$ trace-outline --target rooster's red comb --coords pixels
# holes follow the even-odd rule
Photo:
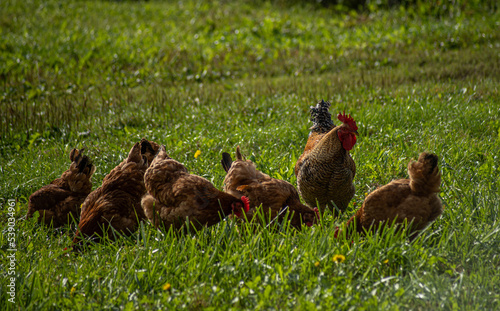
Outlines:
[[[241,197],[241,201],[242,201],[244,205],[244,209],[245,213],[249,211],[250,207],[249,203],[250,203],[249,199],[245,196],[243,196]]]
[[[345,110],[343,113],[344,114],[339,113],[338,118],[338,120],[348,125],[352,131],[357,131],[358,128],[355,121],[351,116],[350,114],[348,115],[345,114]]]

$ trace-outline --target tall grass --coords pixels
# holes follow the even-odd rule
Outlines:
[[[269,3],[256,6],[246,2],[227,3],[183,2],[168,4],[157,2],[53,2],[27,1],[22,4],[8,1],[3,8],[2,24],[5,34],[1,38],[0,73],[3,78],[1,106],[1,136],[29,140],[33,134],[56,135],[60,132],[71,131],[68,127],[90,127],[97,115],[113,113],[120,114],[120,109],[132,100],[136,106],[165,100],[163,96],[148,93],[152,85],[167,90],[176,102],[184,101],[200,83],[211,89],[215,83],[232,90],[234,82],[277,77],[312,77],[325,76],[325,81],[348,75],[338,83],[350,85],[357,80],[364,84],[371,84],[371,74],[377,73],[376,84],[384,87],[425,78],[443,80],[473,76],[483,77],[498,76],[498,63],[483,61],[496,58],[498,37],[497,12],[481,17],[468,11],[460,15],[445,19],[409,14],[409,10],[386,12],[346,13],[295,6],[279,9]],[[143,96],[130,95],[131,90],[135,90]],[[113,12],[104,17],[101,12]],[[22,12],[33,12],[31,17]]]

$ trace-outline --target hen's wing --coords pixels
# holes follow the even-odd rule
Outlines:
[[[27,218],[32,217],[37,210],[39,213],[38,222],[43,222],[48,225],[52,222],[54,227],[57,227],[63,225],[69,221],[72,217],[78,220],[80,212],[80,206],[85,198],[85,195],[74,193],[68,190],[59,187],[53,184],[50,184],[43,187],[31,195],[29,199]],[[71,216],[67,215],[70,213],[72,214]]]
[[[226,216],[231,213],[231,204],[236,198],[220,191],[207,180],[201,177],[194,175],[184,175],[177,180],[170,190],[170,194],[163,202],[167,208],[169,213],[165,212],[164,222],[171,223],[178,223],[178,219],[189,219],[198,230],[202,226],[210,226],[217,223]]]
[[[250,161],[243,161],[234,161],[231,166],[231,167],[224,180],[224,191],[238,198],[244,194],[240,191],[236,189],[239,187],[245,185],[250,185],[256,183],[260,183],[272,180],[270,176],[261,172],[256,169],[255,164]]]
[[[287,212],[282,210],[287,206],[288,199],[293,195],[293,191],[288,186],[285,182],[274,179],[270,179],[262,182],[256,181],[237,187],[236,191],[249,198],[251,210],[254,210],[262,205],[264,214],[272,219],[278,216],[282,212]]]
[[[44,186],[32,194],[29,198],[27,218],[32,217],[36,211],[45,210],[49,210],[59,202],[62,201],[71,195],[70,191],[59,187],[53,184],[48,185]]]
[[[107,235],[113,241],[113,233],[110,226],[115,230],[127,235],[133,232],[137,229],[138,223],[146,217],[140,205],[140,197],[132,196],[126,191],[116,189],[108,192],[102,191],[93,192],[89,197],[81,216],[78,233],[74,240],[75,244],[79,242],[78,236],[92,237],[92,236],[101,238]]]

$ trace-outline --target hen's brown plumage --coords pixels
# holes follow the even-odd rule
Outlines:
[[[335,128],[328,112],[329,103],[322,101],[315,107],[311,107],[314,124],[312,128],[304,151],[296,163],[295,171],[299,193],[309,206],[318,206],[323,210],[327,207],[335,212],[335,205],[341,212],[346,209],[355,192],[353,181],[356,171],[355,164],[348,150],[356,143],[357,128],[354,121],[344,122]],[[347,116],[339,115],[339,119],[345,120]]]
[[[126,235],[136,231],[139,223],[145,216],[140,204],[142,196],[146,193],[144,182],[144,174],[148,165],[147,156],[141,153],[141,143],[136,143],[129,152],[128,156],[105,177],[102,185],[91,193],[84,202],[82,206],[82,212],[78,230],[73,241],[75,243],[79,243],[83,237],[91,237],[98,238],[106,235],[111,239],[115,239],[110,226],[115,230]]]
[[[92,186],[91,181],[91,176],[95,171],[95,167],[87,156],[82,154],[84,149],[73,149],[70,153],[70,159],[72,162],[69,168],[61,176],[32,194],[29,199],[28,207],[27,218],[33,217],[35,211],[39,212],[38,222],[43,223],[48,225],[52,222],[53,227],[59,227],[68,223],[73,219],[79,220],[80,214],[80,206],[91,191]]]
[[[211,226],[218,223],[222,219],[233,212],[238,213],[244,208],[244,204],[240,199],[219,190],[207,179],[189,173],[182,163],[169,158],[163,145],[146,172],[144,178],[148,194],[143,197],[142,206],[148,219],[157,227],[163,225],[167,230],[171,227],[178,229],[182,228],[188,219],[194,228],[198,230],[205,226]]]
[[[442,214],[443,210],[442,204],[437,194],[439,191],[441,180],[441,174],[438,167],[438,156],[424,152],[420,154],[418,161],[411,161],[408,165],[408,171],[410,178],[406,179],[395,180],[386,185],[379,188],[368,195],[365,200],[362,206],[346,224],[348,235],[354,230],[353,226],[355,222],[356,231],[361,233],[365,230],[376,230],[380,224],[391,223],[401,224],[406,220],[408,223],[413,222],[411,228],[412,232],[419,231],[425,228]]]
[[[224,191],[237,197],[246,196],[250,202],[250,211],[246,213],[247,219],[252,220],[257,212],[257,208],[262,205],[263,211],[266,218],[273,220],[277,217],[278,221],[282,221],[286,213],[287,206],[291,216],[290,222],[295,228],[300,229],[302,223],[310,226],[317,222],[317,211],[301,203],[296,189],[288,182],[273,178],[257,170],[254,163],[249,160],[244,160],[241,154],[239,147],[236,148],[236,161],[233,162],[230,155],[226,153],[223,154],[222,164],[227,173],[224,182]]]

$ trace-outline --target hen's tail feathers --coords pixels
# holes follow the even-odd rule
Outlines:
[[[243,160],[243,157],[241,153],[240,148],[241,147],[237,146],[236,151],[236,160]]]
[[[424,152],[420,154],[418,161],[411,161],[408,165],[408,171],[410,178],[410,187],[412,191],[418,194],[425,195],[433,193],[439,192],[441,181],[441,174],[439,170],[438,163],[438,157],[434,154]]]
[[[93,165],[91,160],[85,155],[83,155],[84,148],[80,149],[79,150],[75,148],[70,153],[70,158],[75,164],[77,168],[79,173],[83,173],[88,175],[92,175],[95,171],[95,166]]]
[[[331,115],[328,110],[331,104],[322,100],[315,106],[310,106],[311,120],[314,124],[310,129],[316,132],[324,133],[328,132],[335,127],[335,126],[331,118]]]
[[[138,141],[131,149],[129,152],[127,159],[127,162],[133,162],[138,163],[142,162],[141,147],[141,145]]]
[[[70,159],[73,163],[74,162],[76,158],[80,155],[81,152],[83,152],[84,148],[83,148],[79,150],[75,148],[71,150],[70,155]]]
[[[221,163],[225,171],[228,172],[232,164],[232,159],[229,153],[224,152],[222,155]]]
[[[147,139],[143,138],[140,142],[141,148],[141,154],[144,154],[148,152],[154,155],[156,152],[151,144]]]
[[[85,155],[82,156],[82,157],[78,159],[77,164],[77,165],[79,172],[84,173],[88,175],[92,175],[95,171],[95,166],[93,165],[91,160]]]
[[[171,159],[173,158],[169,157],[166,151],[166,149],[165,145],[161,145],[157,155],[158,158],[159,156],[159,159]]]

